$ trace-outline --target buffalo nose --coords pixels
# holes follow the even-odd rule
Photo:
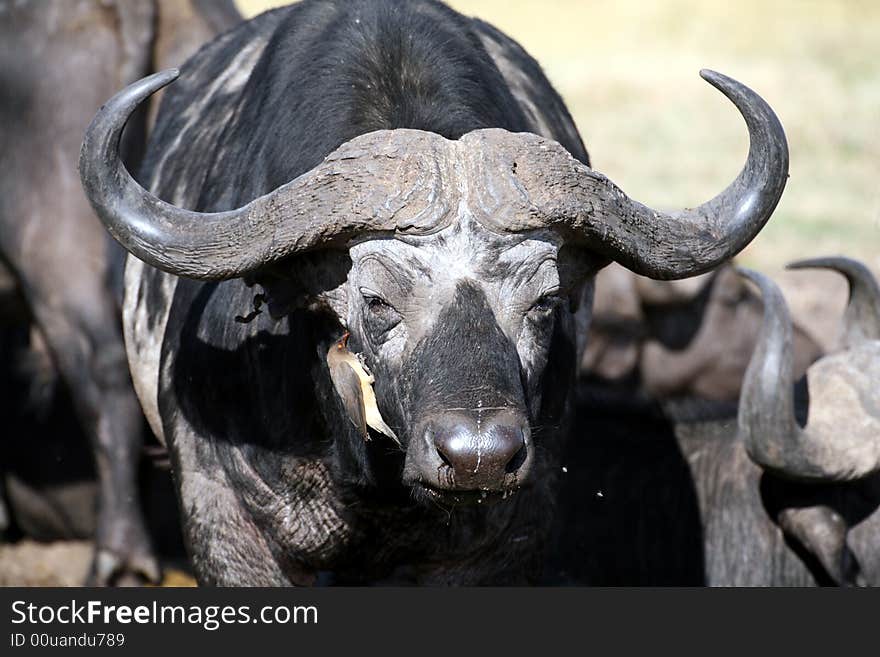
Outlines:
[[[449,470],[452,488],[463,489],[500,490],[523,478],[529,460],[528,455],[527,424],[511,414],[506,413],[479,423],[463,416],[452,416],[435,422],[431,430],[433,445],[442,462]]]

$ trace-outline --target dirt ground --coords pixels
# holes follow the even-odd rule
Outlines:
[[[61,541],[50,543],[41,543],[30,540],[23,540],[13,544],[0,544],[0,586],[80,586],[85,579],[92,554],[92,544],[87,541]]]
[[[12,544],[0,544],[0,586],[67,587],[81,586],[85,579],[92,556],[93,544],[89,541],[60,541],[44,543],[26,539]],[[191,575],[177,568],[165,568],[161,587],[189,587],[197,585]]]

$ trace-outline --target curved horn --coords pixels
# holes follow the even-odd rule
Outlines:
[[[859,353],[846,352],[820,360],[809,369],[810,408],[808,424],[802,430],[795,421],[792,366],[792,324],[787,305],[778,287],[767,276],[740,267],[739,272],[760,288],[764,304],[764,315],[756,346],[745,375],[740,397],[738,417],[739,432],[750,458],[761,467],[786,477],[810,481],[844,481],[864,477],[880,470],[880,415],[872,416],[880,405],[875,378],[880,372],[880,343],[867,343]]]
[[[846,257],[838,256],[799,260],[786,265],[788,269],[822,268],[837,271],[846,277],[849,285],[849,298],[844,317],[844,332],[842,340],[844,347],[854,346],[867,340],[880,340],[880,286],[869,269],[862,262]]]
[[[712,269],[734,256],[751,241],[766,223],[781,197],[788,175],[788,147],[783,129],[776,115],[766,102],[748,87],[719,73],[703,70],[701,76],[728,97],[742,114],[749,131],[750,145],[746,163],[739,175],[723,192],[700,206],[670,214],[655,210],[631,199],[608,178],[571,157],[565,164],[545,146],[518,153],[513,164],[527,164],[528,170],[520,165],[518,175],[538,182],[530,187],[530,203],[533,209],[528,217],[505,219],[514,230],[551,227],[637,273],[656,279],[686,278]]]
[[[698,207],[670,215],[656,211],[624,196],[617,210],[622,226],[633,237],[629,240],[612,240],[609,256],[639,273],[653,278],[668,279],[686,277],[712,269],[735,255],[751,241],[769,219],[781,196],[787,181],[789,157],[785,133],[775,113],[759,95],[744,85],[722,74],[704,69],[699,73],[703,78],[730,99],[742,115],[749,131],[750,145],[747,159],[743,169],[734,181],[716,197]]]
[[[372,234],[395,231],[418,232],[421,227],[434,225],[436,216],[447,211],[440,203],[429,203],[441,181],[431,162],[439,137],[416,131],[381,131],[362,136],[344,144],[311,171],[240,208],[231,211],[204,213],[179,208],[163,201],[139,185],[127,171],[118,154],[120,136],[130,115],[141,102],[179,76],[176,68],[153,74],[123,89],[99,110],[86,132],[79,161],[80,175],[87,197],[110,233],[131,253],[152,266],[175,275],[201,279],[226,279],[240,276],[299,251],[344,240],[367,231]]]

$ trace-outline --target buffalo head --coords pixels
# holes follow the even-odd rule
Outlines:
[[[588,318],[593,273],[613,259],[639,274],[661,279],[682,278],[710,270],[739,252],[761,229],[778,202],[787,178],[788,154],[784,131],[770,107],[748,87],[715,72],[703,71],[702,76],[735,103],[748,125],[751,143],[745,168],[725,190],[703,205],[669,215],[633,201],[610,180],[575,159],[556,142],[539,136],[496,129],[478,129],[453,142],[430,132],[402,129],[366,133],[345,143],[312,170],[238,209],[207,214],[175,207],[147,192],[131,178],[117,155],[120,134],[129,115],[148,96],[177,78],[172,70],[143,79],[119,93],[103,107],[86,133],[80,164],[85,191],[109,231],[133,256],[176,276],[218,280],[243,277],[271,287],[271,271],[295,269],[312,278],[334,253],[345,260],[344,274],[311,295],[311,302],[331,311],[339,333],[327,337],[322,356],[344,331],[351,333],[348,349],[359,355],[374,381],[377,409],[406,452],[401,479],[429,497],[455,499],[507,493],[529,480],[563,419],[576,365],[576,317]]]

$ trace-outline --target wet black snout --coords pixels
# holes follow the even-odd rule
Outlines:
[[[429,451],[428,466],[423,473],[429,485],[448,490],[506,490],[517,486],[525,481],[532,462],[529,430],[527,421],[514,411],[491,412],[479,411],[467,414],[459,413],[445,414],[429,423],[424,435]]]

